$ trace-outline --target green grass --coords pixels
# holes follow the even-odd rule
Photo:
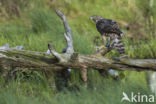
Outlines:
[[[128,71],[129,75],[126,79],[120,81],[116,81],[109,79],[104,79],[100,78],[100,81],[98,78],[94,77],[94,81],[95,80],[99,81],[97,83],[89,82],[94,87],[90,87],[86,88],[82,87],[78,90],[59,92],[59,93],[54,90],[54,88],[50,87],[49,87],[47,79],[41,75],[35,75],[39,77],[38,81],[37,79],[30,76],[27,76],[27,80],[24,79],[26,78],[19,77],[21,82],[17,81],[10,81],[6,86],[2,86],[6,84],[2,81],[1,80],[0,99],[0,103],[3,104],[24,104],[28,103],[35,104],[78,104],[96,104],[94,103],[103,104],[114,104],[114,102],[117,104],[121,104],[122,93],[124,92],[130,95],[131,91],[137,94],[139,91],[141,94],[145,94],[147,95],[152,94],[147,86],[145,78],[139,77],[141,76],[145,76],[143,72],[136,72],[138,73],[133,72],[129,72]],[[127,104],[131,104],[132,103],[124,102]],[[140,76],[136,75],[140,73]],[[147,103],[143,103],[141,104],[145,104]]]
[[[0,7],[0,12],[2,16],[0,19],[0,45],[3,45],[7,43],[12,47],[18,45],[22,45],[25,50],[29,50],[46,52],[48,43],[52,43],[54,47],[59,53],[66,46],[66,42],[64,36],[64,28],[61,20],[57,16],[54,11],[53,8],[61,9],[67,17],[70,26],[72,30],[72,34],[74,45],[75,52],[83,54],[90,54],[94,52],[95,48],[95,44],[93,43],[95,36],[99,36],[99,34],[96,30],[95,24],[88,20],[90,16],[95,14],[107,18],[111,18],[117,20],[125,35],[123,39],[124,44],[126,49],[126,54],[130,55],[130,58],[156,58],[156,46],[155,48],[156,40],[156,34],[152,34],[149,29],[148,17],[156,24],[155,11],[156,11],[155,4],[150,9],[149,6],[149,2],[142,2],[142,0],[137,0],[135,3],[135,0],[122,0],[118,1],[112,0],[85,0],[87,1],[79,0],[37,0],[30,0],[27,6],[22,5],[18,6],[20,7],[21,16],[19,17],[13,16],[8,18],[7,12],[4,12],[4,7]],[[101,77],[97,71],[91,70],[88,73],[88,88],[85,88],[81,82],[80,78],[79,71],[71,71],[71,77],[70,87],[78,86],[79,90],[74,90],[70,91],[66,90],[61,92],[57,92],[54,81],[53,74],[48,73],[50,76],[50,78],[46,78],[45,72],[29,71],[21,71],[16,74],[16,78],[11,78],[7,83],[4,76],[1,72],[0,85],[0,104],[96,104],[121,104],[122,93],[123,91],[129,94],[132,92],[146,94],[152,94],[146,81],[146,77],[145,72],[132,72],[128,71],[122,72],[118,72],[124,74],[125,78],[122,78],[118,81],[114,81],[111,77],[107,78]],[[107,55],[110,56],[116,56],[119,54],[114,50]],[[126,30],[126,26],[132,23],[130,30]],[[123,104],[132,104],[127,102],[123,102]],[[149,9],[151,12],[146,11]],[[21,4],[21,1],[18,3]]]

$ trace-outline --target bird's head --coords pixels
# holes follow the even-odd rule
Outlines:
[[[100,21],[98,20],[102,19],[102,17],[94,15],[90,17],[90,20],[93,20],[95,22]]]

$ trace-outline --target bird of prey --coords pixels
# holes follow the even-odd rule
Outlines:
[[[120,54],[125,54],[125,50],[124,46],[122,42],[122,34],[121,30],[120,30],[117,22],[113,20],[109,19],[105,19],[99,16],[94,16],[96,15],[92,16],[91,15],[90,20],[92,20],[96,23],[96,27],[99,33],[101,34],[103,42],[105,43],[106,39],[107,36],[108,37],[109,37],[109,40],[106,45],[107,47],[111,46],[112,48],[117,49],[117,50],[119,53]],[[111,41],[111,45],[110,43]],[[108,40],[108,39],[108,38],[107,39]]]

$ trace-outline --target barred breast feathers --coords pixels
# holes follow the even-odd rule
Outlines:
[[[120,54],[125,54],[125,48],[122,42],[122,37],[120,36],[116,37],[113,39],[113,41],[112,46],[115,50],[116,48],[119,53]]]

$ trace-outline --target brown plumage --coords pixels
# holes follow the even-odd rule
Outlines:
[[[98,31],[101,35],[104,42],[105,42],[107,36],[108,37],[110,38],[110,41],[112,41],[111,47],[115,48],[116,49],[117,49],[120,54],[125,54],[125,50],[124,46],[122,42],[122,34],[121,30],[120,30],[117,22],[113,20],[109,19],[105,19],[99,16],[91,16],[90,19],[94,21],[96,23],[96,27]]]

